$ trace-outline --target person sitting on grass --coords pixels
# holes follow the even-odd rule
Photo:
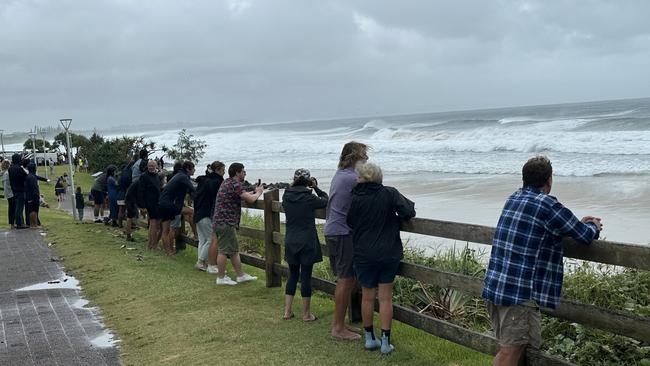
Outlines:
[[[371,163],[357,165],[358,185],[352,190],[352,200],[347,218],[347,224],[352,229],[353,257],[354,270],[362,287],[362,316],[365,333],[365,348],[369,350],[380,348],[382,354],[390,353],[395,349],[391,343],[391,324],[393,315],[392,300],[393,283],[403,256],[403,247],[400,235],[401,222],[415,216],[414,203],[403,196],[395,188],[382,185],[382,172],[379,166]],[[376,339],[373,329],[374,306],[378,288],[378,293],[381,334],[381,342]]]
[[[306,169],[297,169],[294,174],[292,186],[283,193],[282,204],[286,215],[285,260],[288,264],[290,273],[286,284],[285,295],[285,306],[283,320],[294,318],[292,307],[298,280],[301,282],[301,294],[303,305],[303,321],[313,321],[318,318],[310,312],[310,303],[312,291],[311,281],[313,265],[322,261],[322,254],[315,223],[315,210],[326,208],[328,201],[328,194],[318,188],[317,180],[310,175],[310,171]],[[312,195],[312,188],[316,195]]]
[[[263,193],[263,187],[261,184],[256,187],[254,194],[244,191],[242,187],[242,183],[246,176],[246,171],[243,164],[239,163],[232,163],[229,167],[228,171],[229,177],[221,185],[217,194],[215,209],[213,220],[213,227],[217,238],[218,248],[217,264],[218,268],[218,273],[216,281],[216,285],[235,285],[238,283],[255,280],[258,278],[247,274],[242,271],[239,253],[239,245],[236,232],[239,227],[241,215],[241,203],[242,199],[251,204],[255,202]],[[227,256],[230,256],[231,261],[237,276],[235,281],[225,275]]]
[[[77,209],[79,221],[83,221],[84,211],[85,205],[84,196],[82,192],[82,190],[80,186],[76,186],[75,199],[75,208]]]

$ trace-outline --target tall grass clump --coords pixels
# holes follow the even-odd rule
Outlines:
[[[650,366],[650,345],[632,339],[550,317],[543,317],[543,348],[550,353],[561,356],[579,365],[639,365]],[[563,289],[565,297],[612,310],[628,312],[643,316],[650,315],[650,272],[618,267],[583,262],[576,266],[565,276]]]

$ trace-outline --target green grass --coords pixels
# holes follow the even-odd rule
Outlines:
[[[143,250],[144,230],[136,231],[134,250],[120,247],[126,244],[120,232],[102,225],[73,222],[70,216],[52,209],[42,209],[40,218],[48,232],[47,240],[64,262],[66,269],[79,279],[91,304],[100,308],[106,324],[121,340],[121,355],[125,365],[288,365],[406,365],[490,365],[490,357],[440,339],[398,322],[393,323],[393,337],[397,352],[387,357],[364,351],[361,342],[345,342],[332,340],[328,335],[334,305],[329,297],[316,292],[313,299],[313,312],[321,318],[316,323],[304,323],[299,320],[281,321],[284,294],[282,288],[265,288],[263,271],[246,266],[245,270],[260,277],[259,281],[231,287],[216,287],[213,276],[191,268],[196,259],[196,252],[193,247],[172,258]],[[1,227],[6,228],[6,199],[0,203]],[[299,299],[294,310],[299,312]]]

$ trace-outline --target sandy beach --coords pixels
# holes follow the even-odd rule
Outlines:
[[[405,195],[416,203],[416,209],[420,217],[491,226],[495,226],[505,200],[510,194],[521,186],[521,178],[514,175],[487,175],[431,173],[414,172],[409,174],[384,172],[384,184],[396,187]],[[555,177],[551,194],[555,196],[578,217],[589,215],[601,217],[605,226],[601,238],[606,240],[646,245],[650,243],[650,234],[647,229],[650,219],[650,188],[645,177],[633,175],[608,175],[592,177]],[[289,182],[294,170],[262,170],[248,169],[247,180],[252,181],[261,178],[263,182]],[[417,235],[406,235],[412,245],[431,251],[439,247],[464,246],[466,243],[455,243],[451,241]],[[334,170],[313,170],[312,175],[318,178],[321,188],[328,190]],[[477,246],[487,251],[489,247]]]

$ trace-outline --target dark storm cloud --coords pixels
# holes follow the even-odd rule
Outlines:
[[[650,4],[642,1],[617,2],[601,1],[459,1],[441,2],[419,1],[221,1],[33,0],[0,2],[0,128],[19,129],[21,125],[52,124],[58,118],[69,116],[81,127],[180,121],[217,123],[230,120],[269,120],[412,112],[644,96],[649,96],[650,27],[643,17],[650,12]]]

